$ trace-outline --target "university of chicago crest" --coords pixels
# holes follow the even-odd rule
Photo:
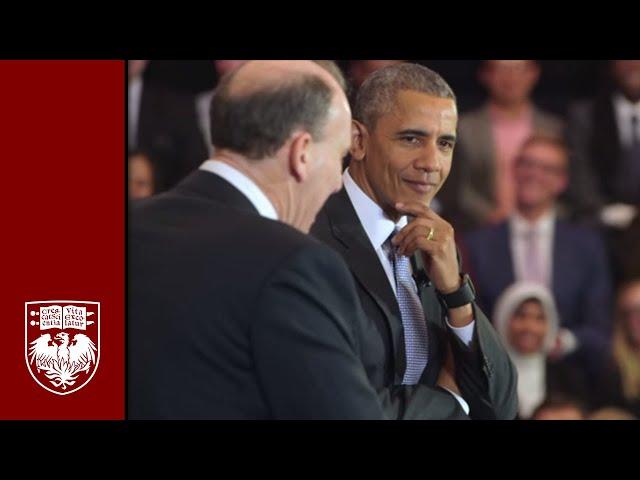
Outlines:
[[[100,358],[100,302],[80,301],[57,301],[39,301],[25,302],[25,359],[31,375],[40,386],[54,394],[65,395],[75,392],[87,384],[95,374]]]

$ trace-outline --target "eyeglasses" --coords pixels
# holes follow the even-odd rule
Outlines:
[[[516,159],[516,167],[519,168],[537,169],[541,171],[547,175],[558,175],[564,173],[567,170],[563,167],[547,165],[540,161],[531,157],[521,156]]]

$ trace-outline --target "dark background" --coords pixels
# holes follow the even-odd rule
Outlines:
[[[592,97],[605,85],[605,74],[606,60],[540,60],[542,74],[539,84],[534,93],[534,97],[540,107],[564,116],[568,104],[577,99]],[[211,89],[218,79],[211,60],[152,60],[145,73],[145,80],[151,83],[159,83],[185,93],[197,93]],[[483,89],[477,82],[476,73],[480,60],[416,60],[441,74],[450,84],[458,97],[459,110],[463,112],[478,106],[485,98]],[[349,60],[337,60],[338,64],[346,71]]]

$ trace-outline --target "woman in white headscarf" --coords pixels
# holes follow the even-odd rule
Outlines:
[[[503,292],[496,304],[493,317],[495,326],[518,372],[518,384],[519,418],[530,418],[535,409],[552,393],[562,393],[579,401],[584,392],[580,379],[581,375],[561,360],[553,363],[548,360],[548,353],[553,349],[558,332],[559,324],[558,314],[552,295],[546,287],[539,284],[522,282],[514,284]]]

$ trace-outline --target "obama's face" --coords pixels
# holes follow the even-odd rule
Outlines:
[[[456,103],[453,99],[435,97],[418,91],[402,90],[397,93],[392,110],[379,117],[370,132],[364,125],[354,121],[352,151],[352,159],[360,165],[354,165],[358,182],[365,192],[389,214],[396,217],[395,204],[401,202],[418,202],[428,205],[442,186],[449,174],[456,137],[457,117]]]

